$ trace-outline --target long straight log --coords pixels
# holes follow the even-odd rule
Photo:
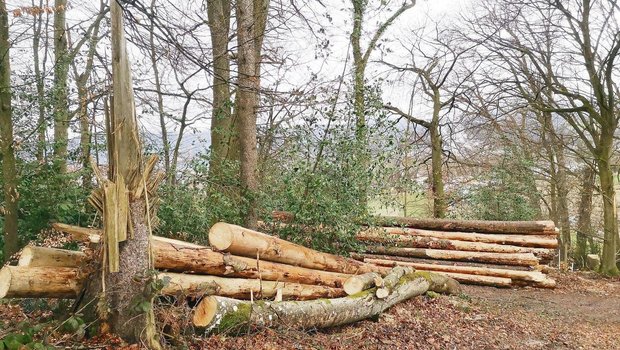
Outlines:
[[[513,281],[509,278],[496,277],[490,276],[474,275],[457,273],[447,272],[437,272],[443,274],[456,280],[460,283],[465,284],[481,285],[486,286],[490,286],[502,288],[510,288]]]
[[[222,296],[247,299],[252,295],[256,298],[274,297],[279,290],[284,299],[306,300],[321,298],[332,298],[346,295],[343,289],[320,286],[283,282],[263,281],[256,279],[228,278],[212,276],[179,274],[175,273],[159,273],[158,278],[169,282],[162,288],[162,295],[182,295],[186,296],[195,295],[199,296],[216,294]],[[78,268],[58,267],[40,267],[6,266],[0,270],[0,298],[75,298],[83,288],[83,276],[80,276]]]
[[[403,257],[399,256],[365,253],[350,252],[350,256],[356,260],[363,261],[366,259],[378,259],[409,262],[426,264],[443,265],[454,265],[475,267],[492,268],[507,269],[525,271],[530,271],[543,265],[538,265],[533,267],[512,265],[494,264],[479,262],[461,261],[425,258]]]
[[[366,252],[376,254],[393,255],[397,256],[439,259],[448,260],[481,262],[497,264],[527,266],[537,266],[538,260],[532,253],[497,253],[479,252],[463,251],[411,248],[390,247],[376,246],[366,246]]]
[[[195,327],[205,333],[225,333],[234,334],[261,329],[265,327],[307,329],[324,328],[343,325],[365,319],[380,314],[395,304],[424,293],[429,290],[454,293],[458,291],[458,284],[448,277],[436,275],[431,277],[429,273],[415,273],[403,277],[402,281],[386,299],[379,299],[374,296],[375,288],[369,289],[355,295],[336,299],[321,299],[309,301],[293,302],[278,302],[250,303],[228,298],[213,296],[204,298],[195,309],[193,317],[193,323]]]
[[[5,298],[75,298],[81,290],[82,284],[76,268],[58,267],[33,267],[11,266],[5,266],[0,271],[0,299]]]
[[[351,259],[317,251],[279,238],[238,226],[221,222],[212,226],[209,232],[209,242],[216,250],[228,252],[237,255],[255,258],[258,254],[261,259],[314,269],[351,274],[360,274],[370,272],[377,272],[385,275],[388,270]]]
[[[186,296],[193,295],[199,296],[210,295],[216,295],[240,299],[248,299],[252,296],[257,299],[264,298],[274,298],[280,289],[282,299],[289,300],[308,300],[322,298],[331,298],[340,297],[346,295],[343,289],[312,285],[308,285],[286,282],[262,281],[257,279],[229,278],[212,276],[171,273],[162,273],[159,278],[168,280],[168,284],[162,289],[162,293],[167,295],[182,294]]]
[[[507,253],[532,253],[541,251],[548,254],[548,249],[533,248],[489,243],[471,242],[465,241],[444,239],[432,237],[423,237],[411,235],[395,234],[385,232],[381,232],[376,230],[370,231],[366,230],[357,234],[356,238],[361,241],[393,245],[400,247],[437,249],[444,250],[454,250],[484,252]]]
[[[187,272],[220,276],[249,278],[276,281],[301,283],[302,284],[322,285],[340,288],[350,275],[346,274],[311,269],[279,263],[225,254],[203,248],[179,248],[171,244],[154,241],[152,245],[155,258],[155,265],[156,269],[178,272]]]
[[[542,282],[547,278],[541,271],[529,271],[511,270],[492,268],[486,268],[465,266],[443,265],[428,264],[379,259],[366,258],[365,262],[387,267],[404,266],[409,266],[418,270],[440,272],[449,272],[463,274],[487,276],[509,278],[509,279],[536,282]]]
[[[87,257],[85,253],[78,251],[73,251],[55,248],[32,246],[26,246],[22,251],[18,262],[18,266],[43,267],[76,267],[83,263]]]
[[[486,233],[537,235],[557,235],[553,221],[492,221],[470,220],[434,219],[417,219],[406,217],[387,216],[385,217],[377,217],[373,222],[378,226],[398,226],[430,230],[471,232]]]
[[[456,240],[472,242],[489,243],[501,244],[526,247],[539,248],[549,248],[554,249],[558,247],[558,239],[555,237],[547,236],[525,235],[503,234],[489,234],[470,232],[438,231],[411,228],[389,227],[376,227],[367,229],[361,232],[382,232],[390,234],[397,234],[424,237],[428,237],[451,240]]]

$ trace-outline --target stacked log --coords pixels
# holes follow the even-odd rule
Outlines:
[[[209,232],[211,247],[155,236],[150,240],[162,295],[200,300],[194,312],[193,322],[197,329],[212,332],[229,332],[240,327],[249,330],[259,327],[275,327],[320,328],[345,324],[376,315],[395,304],[430,290],[442,293],[458,293],[459,283],[447,276],[415,270],[412,266],[386,266],[375,261],[369,263],[317,251],[256,231],[224,223],[217,223]],[[17,266],[6,266],[0,269],[0,298],[79,298],[86,286],[96,259],[97,246],[103,242],[100,230],[60,224],[54,224],[56,229],[90,245],[85,252],[27,245],[23,250]]]
[[[356,237],[359,241],[367,243],[364,253],[352,253],[352,257],[361,261],[385,267],[408,266],[420,271],[431,271],[447,275],[464,284],[474,284],[500,287],[529,286],[547,288],[555,288],[555,281],[543,273],[544,269],[541,265],[549,263],[555,255],[558,246],[557,231],[552,221],[477,221],[434,219],[418,219],[398,217],[381,217],[374,222],[385,226],[368,228],[358,233]]]

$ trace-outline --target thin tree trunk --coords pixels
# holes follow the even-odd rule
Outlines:
[[[39,52],[43,20],[43,12],[33,15],[33,58],[34,72],[36,81],[38,114],[37,127],[37,134],[36,155],[37,161],[41,164],[45,162],[46,135],[47,124],[46,111],[46,102],[44,80],[41,70],[41,64]],[[39,0],[39,7],[43,8],[43,0]]]
[[[54,71],[53,105],[54,125],[54,161],[60,173],[66,173],[67,167],[68,145],[69,111],[68,113],[68,93],[67,86],[69,65],[68,58],[66,27],[66,14],[67,4],[66,0],[55,0],[54,23],[54,54],[55,58]]]
[[[17,189],[18,183],[18,176],[16,163],[13,130],[11,92],[11,84],[10,77],[11,75],[9,53],[10,48],[9,37],[9,23],[5,0],[0,0],[0,119],[0,143],[2,160],[2,164],[4,207],[4,221],[3,225],[4,243],[3,253],[6,260],[17,251],[19,247],[18,230],[18,199],[19,197]]]
[[[601,139],[602,147],[597,159],[603,205],[604,233],[604,239],[601,263],[601,273],[608,275],[618,275],[620,272],[616,264],[616,243],[618,239],[618,230],[616,200],[616,196],[614,184],[614,175],[611,166],[612,149],[613,139],[613,130],[609,130],[601,135]]]
[[[440,94],[439,89],[433,89],[433,116],[429,131],[431,141],[432,175],[433,209],[433,216],[436,218],[444,218],[446,214],[447,206],[444,190],[442,163],[442,140],[439,127],[439,114],[441,109]]]
[[[594,172],[588,165],[583,171],[580,193],[579,210],[579,214],[577,228],[577,250],[575,256],[577,263],[579,267],[585,267],[586,261],[586,257],[588,253],[588,238],[591,238],[593,235],[591,219],[594,183],[595,179]]]

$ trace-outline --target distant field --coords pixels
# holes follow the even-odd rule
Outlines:
[[[419,192],[415,192],[411,193],[401,193],[395,194],[393,203],[387,204],[383,203],[378,199],[374,199],[369,202],[369,212],[374,215],[399,216],[420,217],[428,217],[432,208],[432,204],[428,199],[425,193]]]

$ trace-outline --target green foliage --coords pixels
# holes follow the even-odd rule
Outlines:
[[[47,345],[43,342],[36,340],[36,336],[42,331],[45,325],[43,324],[38,324],[33,326],[24,322],[18,325],[19,331],[11,332],[5,335],[0,341],[0,350],[19,350],[28,349],[41,350],[54,349],[54,347]]]
[[[479,184],[465,190],[463,204],[458,214],[468,219],[495,220],[531,220],[535,219],[540,208],[533,206],[531,196],[536,194],[535,180],[532,171],[533,164],[516,150],[507,149],[500,163],[492,167],[490,171],[478,179]]]

